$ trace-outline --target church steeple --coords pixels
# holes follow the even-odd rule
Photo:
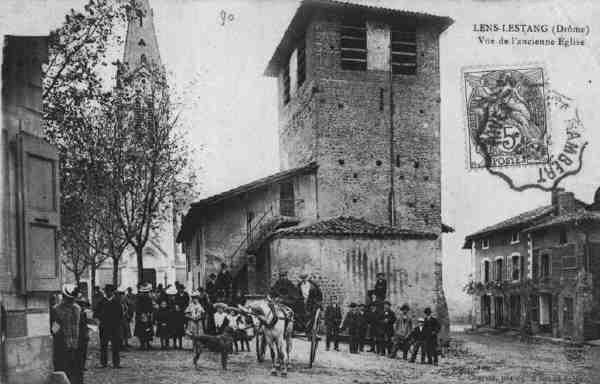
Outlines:
[[[136,10],[131,12],[129,16],[124,52],[123,62],[128,64],[130,71],[135,71],[141,67],[150,64],[157,67],[162,68],[162,64],[159,51],[153,20],[153,11],[149,4],[149,0],[132,0],[136,5]]]

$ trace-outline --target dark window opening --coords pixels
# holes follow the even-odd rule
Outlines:
[[[280,184],[280,215],[283,216],[291,216],[291,217],[295,216],[295,206],[294,187],[292,182],[285,182]]]
[[[376,163],[377,166],[381,166],[382,164],[381,160],[377,160]]]
[[[353,198],[352,200],[354,204],[355,203],[357,202],[357,198]]]
[[[384,109],[384,89],[382,88],[380,88],[379,109],[381,111],[385,110]]]
[[[344,105],[343,103],[338,103],[338,107],[339,109],[343,109]]]
[[[429,180],[429,176],[424,176],[424,181],[428,181]]]
[[[140,39],[138,45],[141,46],[146,46],[146,44],[144,40],[145,39]]]
[[[563,307],[564,314],[564,318],[563,318],[565,322],[568,322],[573,320],[574,308],[574,303],[573,298],[569,297],[564,297],[564,309]]]
[[[503,266],[503,259],[497,259],[495,263],[496,263],[496,276],[495,280],[499,282],[503,280],[503,275],[504,271]]]
[[[543,254],[541,257],[540,264],[541,262],[540,271],[540,277],[544,278],[549,276],[550,274],[550,256],[547,254]]]
[[[297,88],[300,88],[304,82],[306,78],[306,57],[305,50],[306,46],[305,37],[302,37],[298,46],[297,51]]]
[[[345,163],[346,162],[342,159],[339,159],[338,162],[340,165],[344,165]]]
[[[559,244],[565,244],[568,242],[567,233],[566,229],[560,229],[559,238]]]
[[[252,223],[254,219],[255,215],[254,212],[250,211],[248,211],[246,217],[246,231],[248,239],[249,241],[251,237],[252,235]]]
[[[416,74],[417,62],[417,54],[416,31],[414,27],[398,26],[392,28],[391,35],[391,43],[392,49],[391,56],[392,74],[403,74],[412,75]]]
[[[356,173],[354,173],[353,176],[354,178],[358,178],[358,174]]]
[[[483,266],[483,281],[486,283],[490,281],[490,262],[488,261],[484,261]]]
[[[534,280],[537,280],[539,277],[539,254],[536,252],[534,252],[532,258],[532,276]]]
[[[147,63],[147,59],[145,54],[141,54],[140,59],[141,64],[145,64]]]
[[[283,101],[284,105],[288,103],[290,100],[290,81],[289,66],[286,66],[283,70]]]
[[[513,231],[511,234],[511,243],[518,243],[520,240],[519,236],[519,232],[517,231]]]
[[[414,164],[413,165],[415,169],[417,169],[421,166],[420,165],[418,161],[414,161]]]
[[[141,28],[143,25],[143,15],[139,14],[141,15],[138,15],[139,25]]]
[[[401,164],[400,155],[397,155],[396,158],[396,167],[400,167]]]
[[[349,70],[366,70],[367,66],[367,47],[366,28],[365,21],[360,18],[345,18],[342,23],[340,34],[341,36],[341,68]]]
[[[520,278],[520,257],[518,256],[513,256],[512,259],[512,280],[519,280]]]

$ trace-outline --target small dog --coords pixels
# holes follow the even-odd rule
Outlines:
[[[203,347],[212,352],[219,353],[221,354],[221,362],[223,370],[227,370],[227,363],[228,357],[233,351],[233,331],[230,327],[226,327],[224,333],[219,335],[201,335],[197,336],[189,335],[193,341],[195,346],[195,355],[193,359],[194,366],[197,368],[197,362],[202,351]]]

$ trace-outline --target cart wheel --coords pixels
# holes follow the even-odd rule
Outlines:
[[[316,352],[318,348],[318,344],[319,340],[318,333],[320,317],[320,309],[317,309],[315,316],[312,323],[312,328],[308,334],[309,340],[311,344],[310,349],[309,368],[312,368],[316,356]]]
[[[264,360],[266,347],[264,333],[260,332],[262,333],[257,333],[256,338],[256,349],[257,361],[259,362],[263,362]]]

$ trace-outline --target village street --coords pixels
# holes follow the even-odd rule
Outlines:
[[[371,353],[352,355],[348,353],[346,344],[341,346],[342,352],[319,350],[314,368],[308,369],[306,363],[308,357],[307,342],[294,339],[293,366],[287,378],[269,376],[270,362],[258,364],[254,353],[238,353],[231,357],[228,371],[222,372],[216,355],[208,353],[201,359],[197,371],[191,365],[191,351],[161,351],[141,352],[136,350],[124,353],[122,359],[123,369],[98,369],[98,348],[93,345],[85,380],[85,384],[145,384],[254,383],[355,383],[359,384],[410,383],[575,383],[596,383],[600,373],[600,347],[573,347],[545,342],[520,343],[513,336],[501,335],[470,335],[455,334],[451,350],[438,367],[410,363],[399,360],[378,357]]]

